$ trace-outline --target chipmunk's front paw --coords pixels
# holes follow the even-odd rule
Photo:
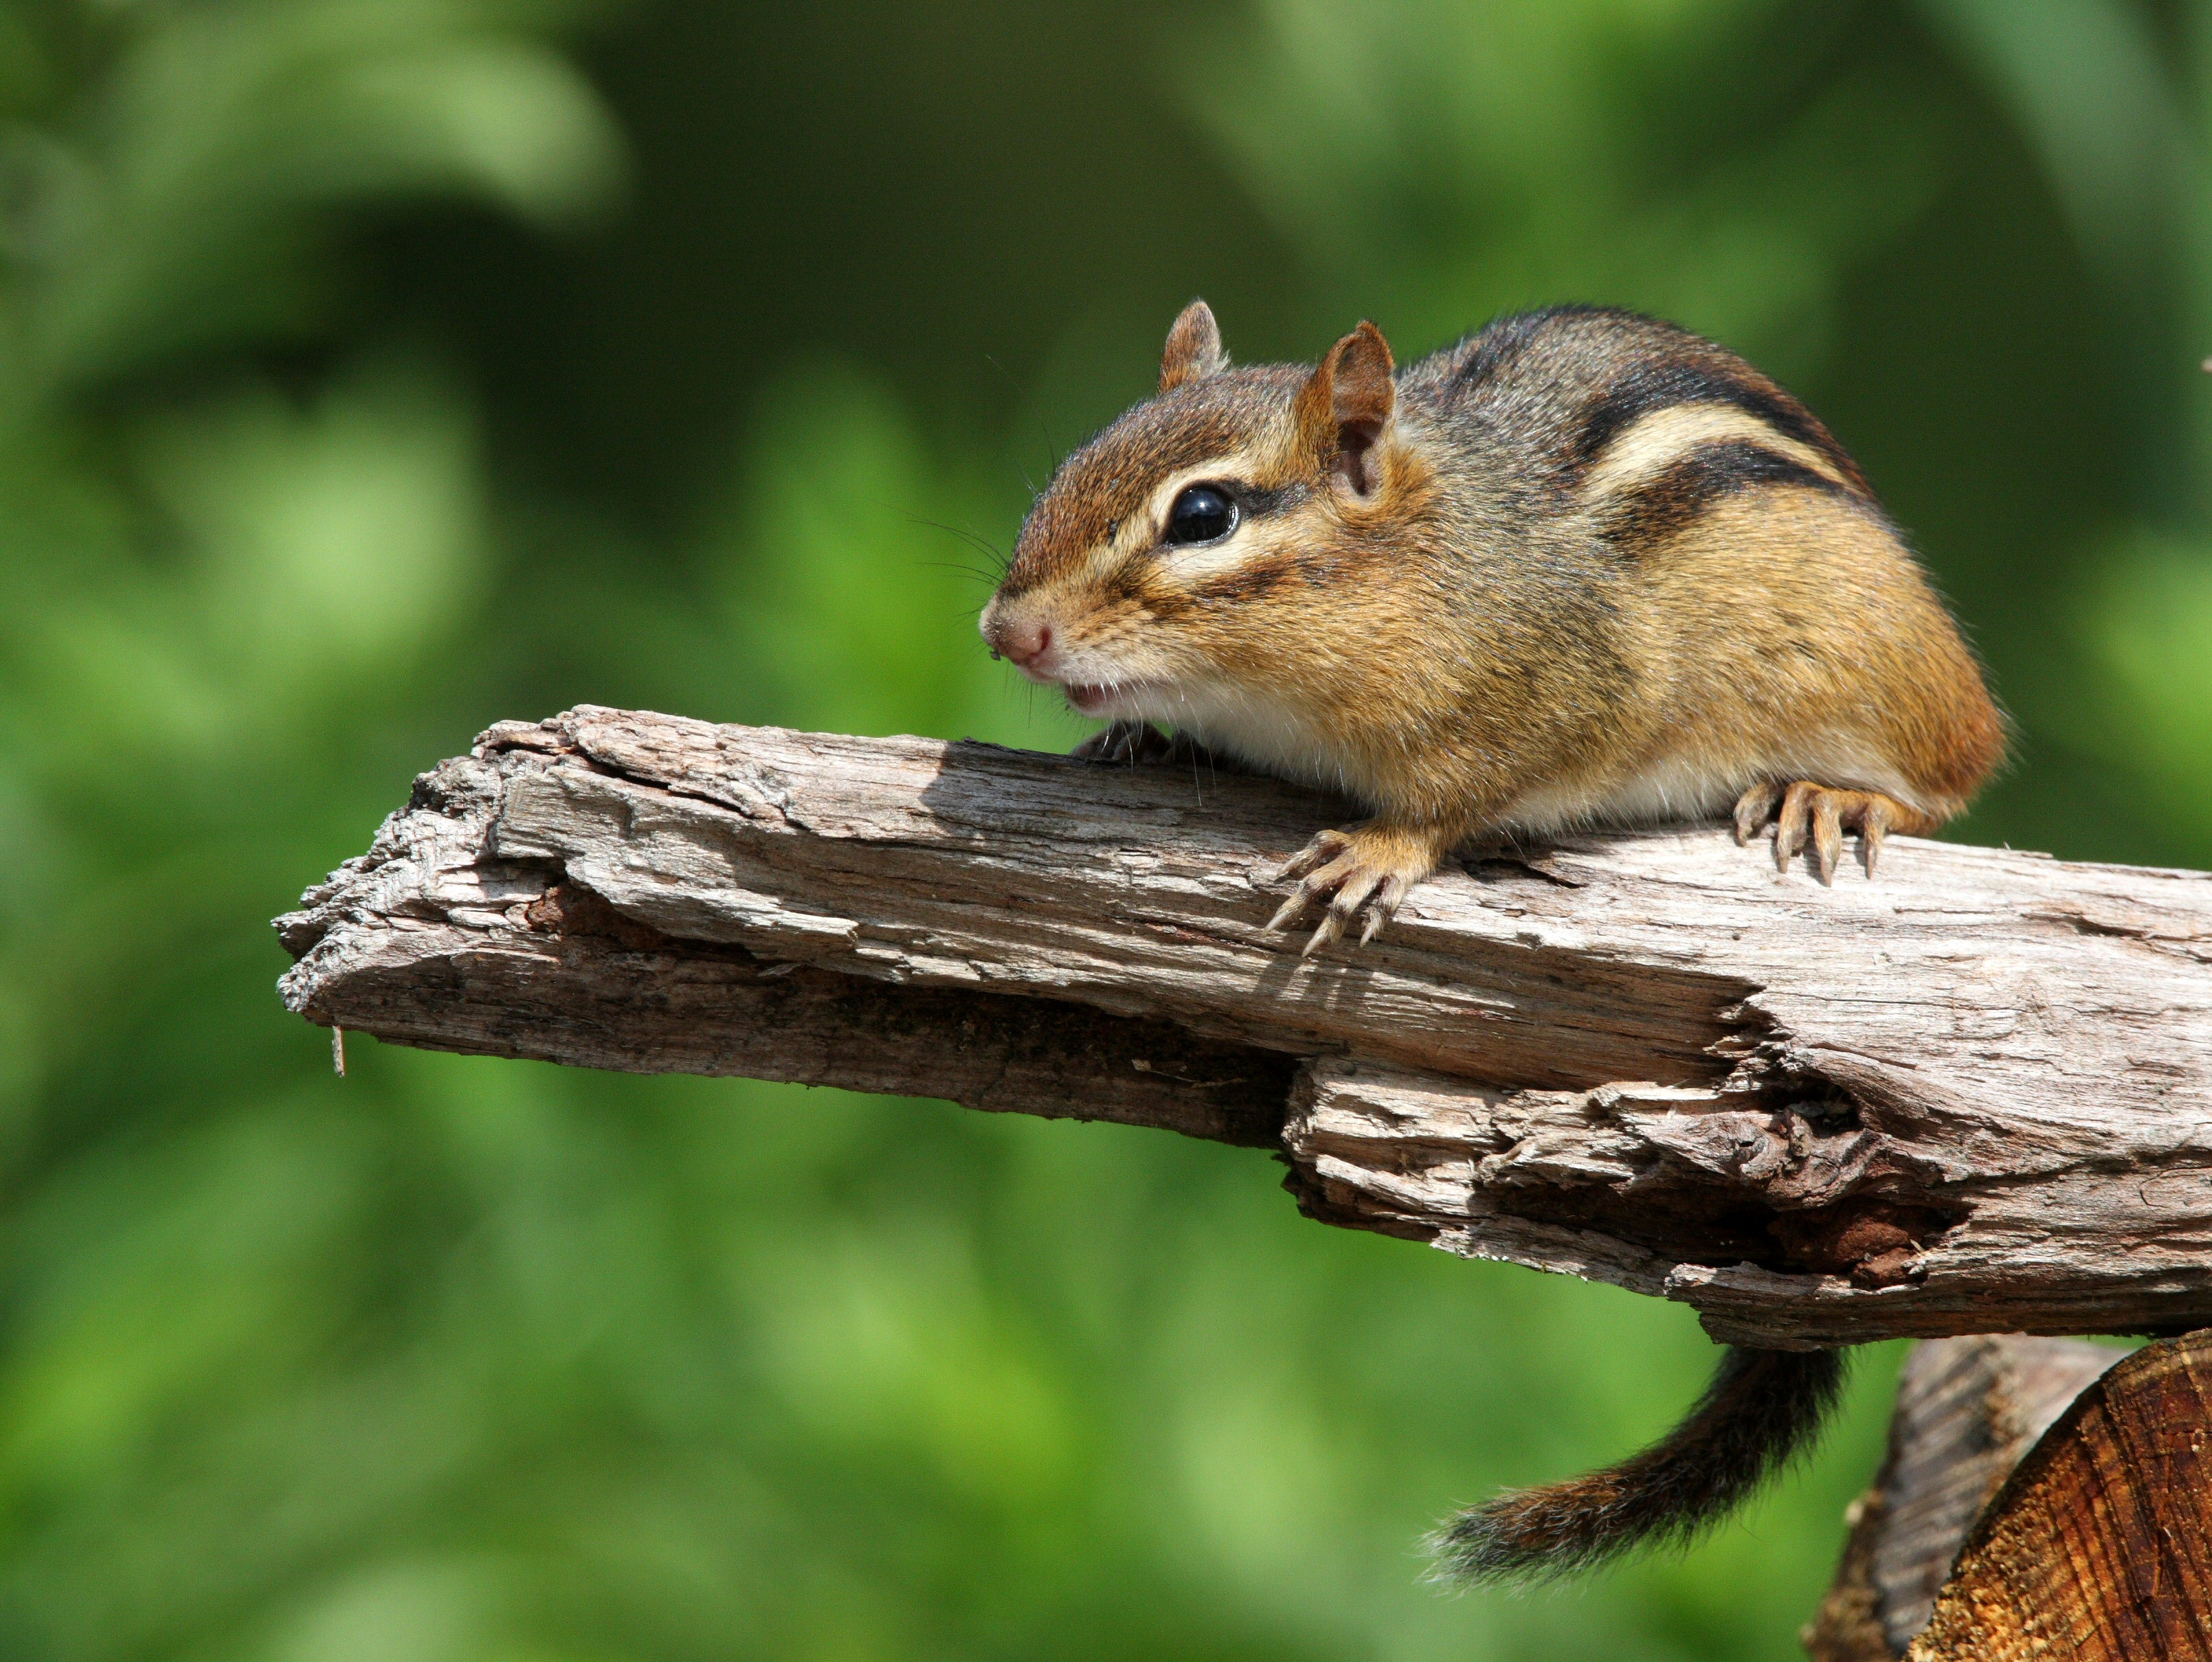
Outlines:
[[[1882,793],[1822,786],[1808,780],[1788,784],[1767,783],[1753,786],[1740,798],[1734,816],[1737,841],[1746,843],[1771,820],[1775,821],[1775,850],[1778,866],[1785,871],[1810,837],[1821,883],[1832,885],[1840,852],[1842,834],[1845,829],[1857,830],[1868,877],[1875,876],[1884,838],[1893,829],[1909,834],[1933,828],[1932,821]]]
[[[1069,754],[1075,758],[1098,762],[1127,765],[1176,764],[1205,768],[1210,775],[1241,774],[1249,771],[1236,760],[1212,751],[1184,732],[1170,737],[1146,721],[1117,720],[1079,743]]]
[[[1355,916],[1363,919],[1359,941],[1364,945],[1389,921],[1412,887],[1434,870],[1437,856],[1431,840],[1369,823],[1346,831],[1322,831],[1277,875],[1276,881],[1300,878],[1298,888],[1269,921],[1270,929],[1285,929],[1310,905],[1327,902],[1322,919],[1300,955],[1307,956],[1340,938]]]
[[[1119,719],[1103,729],[1087,737],[1069,753],[1073,757],[1098,762],[1129,765],[1164,761],[1173,755],[1175,742],[1148,721]]]

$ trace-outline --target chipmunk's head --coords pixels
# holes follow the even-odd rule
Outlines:
[[[1423,470],[1401,428],[1390,351],[1380,331],[1366,322],[1338,343],[1319,366],[1228,367],[1213,314],[1199,300],[1177,318],[1167,338],[1158,394],[1133,409],[1064,462],[1024,523],[1005,579],[980,620],[986,641],[1033,680],[1062,688],[1073,708],[1085,715],[1165,721],[1218,733],[1269,707],[1312,640],[1310,591],[1336,585],[1355,564],[1375,558]]]

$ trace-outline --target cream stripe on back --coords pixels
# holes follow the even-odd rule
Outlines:
[[[1818,450],[1782,433],[1749,412],[1730,405],[1693,403],[1673,405],[1654,411],[1633,422],[1609,444],[1584,479],[1583,500],[1590,506],[1642,480],[1655,476],[1702,446],[1721,442],[1747,441],[1786,458],[1841,487],[1850,487],[1831,458]]]

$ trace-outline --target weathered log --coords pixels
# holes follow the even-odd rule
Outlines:
[[[2009,1335],[1923,1341],[1911,1350],[1899,1375],[1887,1459],[1869,1489],[1852,1503],[1845,1518],[1850,1532],[1835,1581],[1817,1618],[1802,1637],[1813,1662],[1900,1662],[1911,1641],[1924,1629],[1970,1530],[2020,1460],[2090,1383],[2124,1358],[2118,1349],[2077,1341]]]
[[[1296,1193],[1313,1216],[1689,1301],[1717,1337],[1784,1347],[1948,1333],[2178,1331],[2212,1320],[2212,878],[1897,839],[1876,882],[1849,870],[1830,889],[1709,827],[1480,852],[1420,887],[1376,943],[1301,960],[1297,940],[1263,928],[1279,895],[1267,875],[1346,805],[1268,780],[1099,766],[977,745],[800,734],[586,707],[541,725],[506,724],[419,782],[413,803],[279,925],[298,961],[283,990],[308,1018],[404,1043],[638,1070],[733,1073],[948,1097],[975,1106],[1156,1125],[1239,1143],[1282,1141]]]

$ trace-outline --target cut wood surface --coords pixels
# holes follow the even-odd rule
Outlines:
[[[1923,1630],[1905,1654],[1911,1662],[2212,1662],[2212,1532],[2206,1529],[2208,1495],[2212,1495],[2212,1331],[2149,1345],[2111,1368],[2083,1392],[2022,1459],[1977,1522]]]
[[[1969,1532],[2022,1457],[2089,1384],[2124,1358],[2122,1350],[2087,1342],[2012,1335],[1925,1340],[1911,1350],[1899,1375],[1887,1458],[1871,1488],[1853,1503],[1845,1519],[1850,1531],[1833,1586],[1802,1641],[1814,1662],[1898,1662],[1925,1627]]]
[[[1850,868],[1830,889],[1705,826],[1476,854],[1419,887],[1376,942],[1300,959],[1301,938],[1263,928],[1283,891],[1269,876],[1316,829],[1355,817],[1346,804],[1268,780],[1093,764],[974,744],[794,733],[586,707],[541,724],[506,724],[419,780],[413,802],[279,926],[296,958],[283,993],[308,1018],[408,1044],[617,1068],[747,1075],[950,1098],[978,1107],[1122,1121],[1283,1149],[1311,1215],[1688,1301],[1720,1338],[1800,1347],[1911,1334],[2178,1331],[2212,1321],[2212,878],[1898,838],[1875,882]]]

